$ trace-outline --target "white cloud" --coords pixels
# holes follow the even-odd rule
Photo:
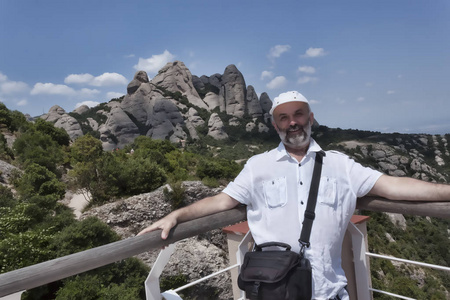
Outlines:
[[[358,102],[362,102],[365,101],[365,98],[363,97],[359,97],[355,100]]]
[[[310,66],[300,66],[298,69],[299,73],[300,72],[311,74],[313,74],[317,71],[316,70],[314,67]]]
[[[387,93],[388,95],[393,94],[396,92],[393,90],[388,90]]]
[[[87,84],[93,86],[99,87],[104,86],[123,85],[128,83],[127,79],[123,75],[116,73],[110,73],[106,72],[96,77],[92,75],[87,73],[83,74],[72,74],[66,77],[64,81],[67,84]]]
[[[367,87],[372,87],[373,85],[373,83],[372,82],[368,82],[364,85]]]
[[[306,57],[311,58],[319,57],[323,56],[327,54],[323,48],[314,48],[310,47],[312,48],[307,49],[304,55],[302,55],[302,57]]]
[[[269,71],[263,71],[261,74],[261,80],[269,79],[273,78],[274,75],[273,72]]]
[[[143,58],[139,58],[138,64],[134,66],[134,69],[138,70],[143,70],[150,73],[156,73],[168,62],[172,61],[175,57],[176,56],[172,54],[167,50],[166,50],[161,54],[157,55],[153,55],[149,58],[145,59]]]
[[[84,88],[82,89],[78,92],[80,96],[89,97],[90,97],[100,94],[100,91],[96,89],[92,89]]]
[[[95,77],[93,75],[86,73],[84,74],[71,74],[69,75],[64,79],[64,83],[69,84],[88,84],[93,81]]]
[[[93,86],[99,86],[97,87],[104,86],[109,86],[127,84],[128,82],[126,78],[122,75],[117,73],[109,73],[107,72],[99,76],[95,77],[91,84]]]
[[[90,101],[82,101],[84,102],[80,102],[75,105],[75,109],[83,105],[86,105],[91,108],[96,106],[100,104],[100,102]]]
[[[9,94],[25,93],[29,91],[29,87],[26,83],[19,81],[10,81],[6,80],[0,83],[0,93],[11,95]]]
[[[276,45],[270,49],[268,57],[272,59],[273,58],[277,58],[281,56],[284,53],[290,50],[291,46],[289,45]]]
[[[108,99],[120,98],[121,97],[125,95],[123,93],[115,92],[108,92],[106,95]]]
[[[310,104],[316,105],[314,104],[320,104],[321,102],[317,100],[313,99],[309,100],[308,100]]]
[[[275,89],[283,87],[287,82],[286,78],[283,76],[277,76],[266,85],[267,88],[270,89]]]
[[[130,55],[125,55],[125,58],[131,58],[135,57],[135,54],[128,54]]]
[[[0,82],[2,82],[7,81],[8,77],[1,72],[0,73]]]
[[[49,83],[36,83],[31,91],[31,95],[43,94],[56,95],[68,95],[66,96],[74,95],[76,94],[75,90],[70,87],[66,85],[57,84]]]
[[[303,76],[304,77],[300,77],[297,82],[299,84],[313,83],[318,81],[318,78],[317,77]]]
[[[26,83],[19,81],[13,81],[9,80],[7,76],[0,72],[0,95],[10,95],[20,93],[26,93],[29,91],[29,87]]]
[[[19,101],[15,104],[18,106],[26,106],[28,103],[29,102],[25,99]]]

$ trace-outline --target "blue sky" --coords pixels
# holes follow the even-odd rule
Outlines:
[[[120,1],[116,0],[100,1],[46,1],[0,0],[0,99],[8,108],[35,116],[47,112],[51,106],[57,104],[69,112],[82,103],[93,105],[125,94],[127,85],[137,70],[146,70],[151,79],[167,61],[179,60],[184,62],[194,76],[209,75],[223,72],[227,65],[234,63],[244,75],[247,85],[253,85],[257,93],[267,92],[272,99],[280,93],[289,90],[298,90],[310,100],[317,120],[325,126],[386,132],[450,134],[450,1],[445,0],[311,1],[247,1],[243,0],[213,1]]]

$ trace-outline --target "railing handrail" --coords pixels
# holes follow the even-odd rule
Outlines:
[[[17,292],[30,289],[74,275],[88,271],[153,249],[159,249],[180,240],[243,221],[246,217],[246,211],[244,205],[240,207],[187,222],[178,224],[170,233],[166,240],[162,240],[160,231],[151,232],[147,234],[128,238],[123,240],[62,257],[5,273],[0,275],[0,297],[4,296]]]
[[[166,240],[162,240],[158,231],[139,236],[129,238],[102,246],[55,259],[6,273],[0,275],[0,297],[21,291],[33,288],[106,265],[154,249],[159,249],[167,245],[183,239],[240,222],[246,219],[246,211],[244,205],[227,211],[179,224],[173,229]],[[371,197],[365,197],[358,200],[357,209],[398,213],[445,218],[450,218],[450,202],[427,202],[405,201],[393,201],[381,198]]]
[[[450,219],[450,202],[448,201],[411,201],[389,200],[384,198],[371,196],[366,196],[358,200],[356,208],[358,209],[381,212],[396,213],[408,215],[426,216],[446,219]]]

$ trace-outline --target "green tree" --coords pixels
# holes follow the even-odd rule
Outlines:
[[[121,189],[121,193],[128,195],[132,195],[142,193],[149,192],[159,187],[164,183],[165,183],[167,178],[163,169],[154,162],[150,160],[137,157],[131,157],[125,160],[121,160],[112,167],[116,170],[104,170],[109,174],[115,173],[115,180]]]
[[[0,159],[5,161],[10,162],[14,159],[14,155],[11,149],[8,147],[6,138],[4,136],[1,132],[0,135]]]
[[[9,128],[11,124],[11,120],[12,121],[9,109],[1,102],[0,103],[0,126],[5,126],[3,127]]]
[[[93,217],[88,218],[83,220],[72,224],[72,225],[65,228],[53,239],[52,244],[57,256],[59,257],[67,255],[114,242],[119,240],[119,236],[104,223],[97,218]]]
[[[71,180],[72,187],[80,190],[91,195],[93,200],[99,201],[103,201],[108,198],[110,194],[112,194],[115,189],[114,185],[109,187],[101,180],[100,171],[99,172],[100,166],[105,159],[105,154],[102,148],[101,142],[90,135],[86,135],[79,138],[74,142],[70,148],[70,153],[73,170],[70,170],[68,174]]]
[[[16,110],[10,112],[11,119],[11,123],[9,129],[14,132],[14,131],[18,131],[20,130],[25,131],[31,126],[24,115],[20,112]]]
[[[0,185],[0,208],[3,207],[10,207],[14,206],[16,202],[13,195],[12,191],[8,188],[3,185]]]
[[[48,135],[34,129],[31,129],[26,132],[19,135],[13,145],[13,149],[16,157],[21,165],[26,166],[32,163],[38,164],[50,170],[51,172],[56,173],[57,167],[63,161],[64,155],[61,146]]]
[[[89,162],[94,163],[101,158],[103,154],[103,150],[102,146],[101,141],[97,139],[90,135],[85,135],[75,140],[75,141],[70,148],[70,152],[73,164],[80,162]]]
[[[68,146],[70,142],[70,138],[66,131],[64,129],[55,127],[52,123],[46,121],[38,117],[35,121],[35,126],[36,130],[50,136],[51,137],[53,141],[57,142],[59,145],[64,146],[62,145]]]
[[[20,195],[24,198],[30,197],[33,195],[41,195],[39,196],[53,195],[57,200],[62,198],[65,194],[65,185],[57,179],[55,174],[51,172],[45,167],[34,163],[29,163],[31,164],[27,165],[22,176],[15,180],[14,184],[16,188]]]
[[[54,258],[53,253],[48,247],[53,237],[49,232],[49,230],[42,230],[38,229],[22,232],[24,233],[12,234],[8,235],[0,241],[0,269],[1,273],[7,272]]]

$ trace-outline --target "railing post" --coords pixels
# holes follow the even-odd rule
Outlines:
[[[249,231],[248,222],[243,222],[238,224],[237,224],[226,227],[222,230],[227,234],[227,239],[229,259],[230,265],[241,264],[242,260],[240,256],[240,251],[239,247],[242,248],[241,244]],[[237,279],[239,272],[239,268],[230,270],[232,283],[233,295],[233,299],[236,300],[240,299],[242,297],[241,292],[242,292],[237,285]],[[248,244],[246,249],[243,249],[245,254],[248,250]]]
[[[160,288],[160,281],[159,279],[172,254],[174,253],[176,244],[171,244],[161,251],[158,256],[152,267],[150,272],[145,282],[146,300],[161,300],[162,298]]]

